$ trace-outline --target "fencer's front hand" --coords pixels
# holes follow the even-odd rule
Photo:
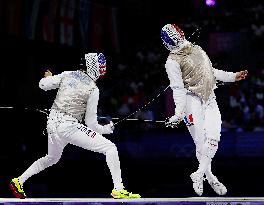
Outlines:
[[[114,124],[111,120],[110,123],[104,126],[106,130],[107,134],[112,134],[114,130],[115,126],[114,128]]]
[[[183,120],[181,118],[175,115],[171,117],[166,119],[165,122],[165,126],[168,127],[172,127],[173,128],[178,127],[178,124]]]
[[[239,81],[242,80],[246,78],[248,74],[248,72],[249,71],[246,70],[242,71],[236,72],[235,81]]]

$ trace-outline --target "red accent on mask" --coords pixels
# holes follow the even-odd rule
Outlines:
[[[175,24],[172,24],[172,25],[180,35],[183,40],[185,38],[185,34],[184,33],[180,28],[180,27]]]

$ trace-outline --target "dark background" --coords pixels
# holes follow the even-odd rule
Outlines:
[[[162,1],[140,0],[102,0],[98,1],[80,0],[0,0],[0,93],[1,138],[0,149],[0,197],[12,197],[7,185],[11,179],[18,176],[37,159],[45,155],[47,151],[47,136],[45,135],[46,115],[36,109],[49,109],[57,91],[44,92],[38,88],[38,83],[47,67],[55,74],[68,70],[77,70],[79,59],[87,52],[103,52],[107,59],[107,75],[98,81],[100,91],[99,116],[124,117],[136,110],[154,97],[169,84],[164,67],[168,52],[163,46],[159,35],[162,26],[168,23],[177,23],[184,29],[187,38],[203,47],[210,57],[216,68],[235,72],[245,68],[250,72],[246,81],[229,84],[219,85],[216,94],[223,121],[222,130],[222,140],[213,163],[213,171],[228,188],[228,196],[263,196],[264,146],[264,112],[263,103],[264,67],[263,38],[264,29],[263,12],[263,2],[259,0],[216,0],[215,6],[207,7],[204,0],[166,0]],[[118,147],[125,186],[134,192],[138,192],[144,197],[188,197],[195,196],[189,176],[198,166],[195,158],[194,147],[191,137],[183,124],[177,129],[165,129],[164,124],[140,122],[124,122],[117,126],[114,134],[109,137]],[[112,189],[111,177],[103,156],[68,144],[59,163],[31,178],[24,184],[24,189],[29,197],[108,197]],[[173,101],[170,89],[132,118],[162,120],[173,114]],[[205,182],[204,196],[217,196]],[[200,32],[195,32],[198,27]]]

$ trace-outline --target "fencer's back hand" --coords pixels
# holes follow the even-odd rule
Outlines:
[[[243,71],[236,72],[235,79],[235,81],[239,81],[245,79],[247,77],[248,73],[248,71],[247,70],[243,70]]]
[[[47,69],[44,74],[44,76],[45,78],[49,76],[52,76],[52,72],[48,69]]]
[[[168,127],[174,128],[178,127],[179,123],[183,120],[181,118],[175,115],[171,117],[166,119],[165,122],[165,126]]]

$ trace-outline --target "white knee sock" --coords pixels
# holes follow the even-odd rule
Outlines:
[[[208,166],[211,162],[211,158],[207,157],[209,156],[203,155],[202,155],[200,160],[199,167],[197,171],[197,172],[202,173],[204,174],[206,171],[208,167]]]
[[[212,181],[215,177],[212,172],[211,169],[211,164],[212,160],[208,165],[208,166],[205,172],[206,178],[210,181]],[[196,151],[196,156],[199,163],[200,163],[201,157],[201,153],[198,151]]]
[[[211,173],[211,166],[210,166],[212,159],[214,156],[218,148],[218,142],[214,140],[208,139],[207,138],[203,146],[200,159],[199,167],[197,171],[204,174],[207,170],[209,167],[209,173],[207,174]]]
[[[118,153],[116,146],[110,146],[112,147],[108,149],[105,154],[106,156],[106,161],[112,176],[113,184],[114,182],[114,187],[116,190],[120,190],[124,188],[122,181],[121,173],[120,164]]]

